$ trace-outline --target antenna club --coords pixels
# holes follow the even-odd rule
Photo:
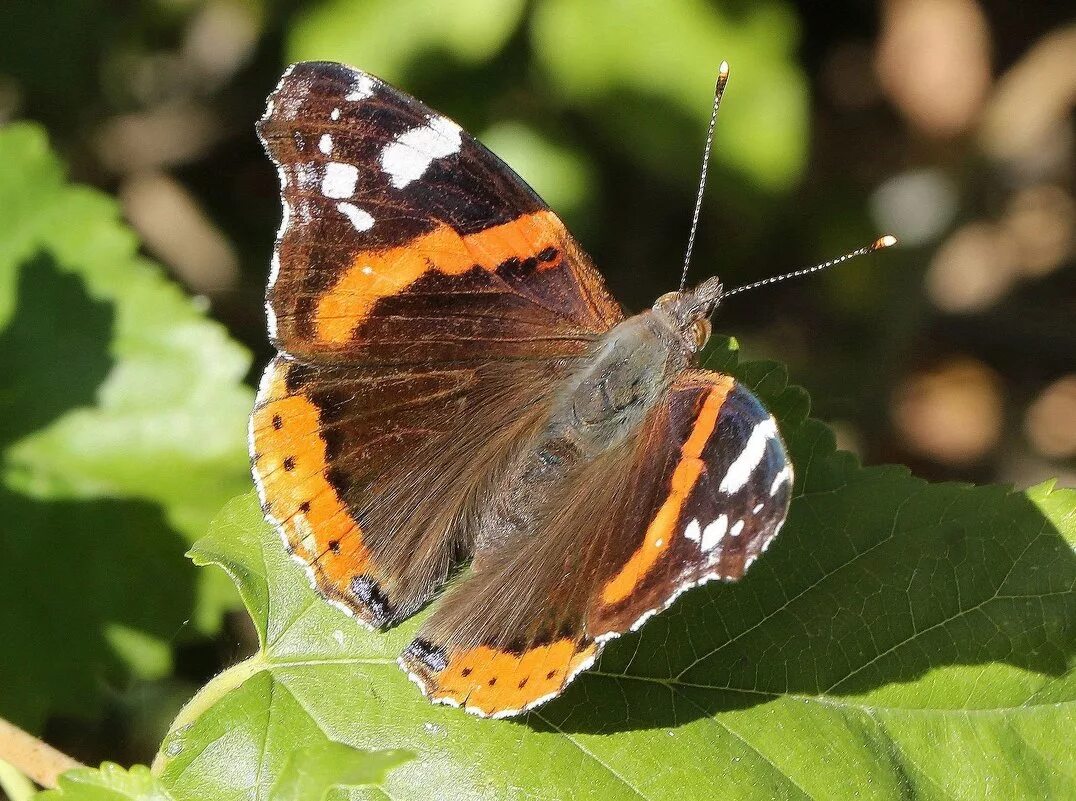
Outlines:
[[[890,247],[896,243],[896,238],[890,235],[884,235],[870,244],[836,258],[811,267],[771,277],[726,291],[723,296],[728,297],[749,290],[794,278],[812,274],[841,264],[854,258],[868,254],[877,250]]]
[[[719,78],[722,79],[727,80],[729,73],[729,66],[728,62],[723,60],[719,66]]]

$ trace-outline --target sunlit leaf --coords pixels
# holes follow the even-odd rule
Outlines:
[[[537,57],[549,74],[559,95],[581,107],[593,110],[595,122],[605,127],[614,143],[642,161],[666,172],[678,166],[696,170],[718,66],[723,59],[732,64],[731,78],[715,140],[714,160],[742,172],[763,188],[782,189],[790,185],[804,169],[808,140],[808,102],[806,80],[794,59],[799,30],[792,8],[778,0],[738,5],[735,9],[701,0],[665,0],[658,14],[650,3],[604,0],[582,3],[571,0],[540,0],[531,26]]]
[[[292,751],[270,794],[270,801],[316,801],[323,798],[331,788],[380,784],[390,770],[407,761],[411,755],[406,752],[369,752],[355,749],[340,743],[326,742],[316,746],[309,746]]]
[[[135,766],[128,771],[113,763],[105,763],[98,769],[83,768],[70,771],[60,776],[58,789],[39,793],[35,797],[36,801],[173,801],[160,782],[145,766]]]
[[[34,729],[48,712],[91,715],[104,690],[130,672],[148,679],[169,672],[171,645],[189,618],[202,630],[212,630],[232,590],[185,567],[182,554],[226,498],[248,485],[244,433],[252,393],[241,384],[250,357],[152,264],[137,255],[137,239],[120,221],[116,203],[100,192],[68,183],[41,130],[29,125],[11,125],[0,132],[0,324],[0,367],[5,378],[0,394],[0,609],[0,713]]]
[[[524,8],[524,0],[458,0],[449,6],[432,0],[330,0],[316,5],[301,16],[290,33],[288,55],[290,60],[336,60],[351,64],[390,80],[399,78],[408,64],[422,53],[449,54],[465,64],[480,64],[497,53],[517,27]]]

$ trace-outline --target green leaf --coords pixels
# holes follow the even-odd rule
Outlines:
[[[591,110],[595,122],[606,127],[610,140],[660,172],[670,173],[670,161],[697,171],[701,133],[706,129],[714,83],[721,60],[728,60],[733,70],[713,148],[714,160],[740,172],[765,190],[781,190],[792,184],[804,170],[808,141],[808,84],[795,59],[799,28],[792,8],[778,0],[738,5],[735,11],[700,0],[665,0],[658,15],[651,4],[612,0],[540,0],[531,25],[537,57],[551,77],[557,96]]]
[[[290,60],[336,60],[352,64],[389,80],[399,80],[408,64],[424,53],[449,54],[463,64],[472,65],[486,62],[500,51],[519,24],[524,8],[524,0],[457,0],[449,7],[435,0],[330,0],[316,5],[300,17],[290,31],[288,54]]]
[[[37,793],[34,801],[173,801],[160,782],[145,766],[134,766],[128,771],[115,764],[105,762],[99,769],[83,768],[68,771],[60,777],[57,789]]]
[[[387,633],[369,633],[313,593],[304,574],[264,522],[253,494],[233,500],[192,552],[197,563],[220,565],[236,580],[262,641],[259,654],[216,678],[181,712],[154,765],[176,800],[262,798],[294,750],[328,738],[361,749],[403,748],[418,755],[387,777],[384,791],[394,799],[459,798],[624,798],[1031,799],[1073,797],[1076,757],[1066,735],[1076,721],[1076,680],[1072,669],[1076,612],[1076,492],[1044,485],[1020,494],[1004,488],[925,483],[898,467],[860,467],[848,453],[837,452],[830,431],[807,418],[808,400],[774,363],[737,365],[732,351],[714,358],[754,387],[779,420],[798,470],[797,494],[784,533],[741,583],[695,589],[640,630],[611,643],[599,664],[574,682],[562,697],[518,720],[484,720],[426,702],[394,663],[420,622],[414,619]]]
[[[340,743],[326,742],[319,746],[309,746],[293,751],[270,794],[270,801],[321,801],[330,789],[337,787],[380,784],[388,772],[408,760],[412,755],[407,752],[369,752],[356,749]]]
[[[0,552],[0,714],[37,729],[48,712],[92,714],[106,686],[131,674],[150,679],[169,672],[171,644],[189,618],[202,630],[212,630],[234,595],[226,583],[188,569],[181,556],[228,497],[248,486],[244,429],[252,398],[242,383],[250,356],[152,264],[137,255],[137,238],[121,223],[116,202],[99,192],[68,183],[40,128],[20,123],[0,130],[0,204],[5,218],[0,234],[0,404],[0,513],[4,521]]]

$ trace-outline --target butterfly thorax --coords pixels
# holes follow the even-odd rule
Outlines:
[[[504,475],[499,496],[479,525],[478,540],[485,543],[533,533],[538,528],[550,497],[556,497],[558,486],[571,481],[573,471],[621,447],[630,447],[632,438],[643,428],[644,421],[678,375],[695,363],[695,353],[705,341],[696,330],[696,324],[711,307],[698,301],[694,293],[671,293],[657,302],[653,308],[623,321],[598,340],[590,356],[582,359],[553,400],[547,421],[521,449]]]
[[[577,453],[580,459],[589,460],[617,446],[633,434],[676,376],[692,361],[693,354],[679,333],[664,316],[651,310],[627,319],[615,327],[599,341],[593,354],[570,376],[556,399],[548,422],[536,445],[540,454],[547,448],[556,454],[567,448]]]

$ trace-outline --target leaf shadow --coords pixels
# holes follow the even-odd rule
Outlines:
[[[0,335],[0,371],[6,378],[0,394],[0,449],[50,423],[69,410],[94,403],[97,390],[113,367],[108,349],[114,323],[113,307],[90,297],[78,276],[62,270],[52,255],[43,250],[17,267],[16,305],[13,316]]]
[[[158,657],[149,653],[144,637],[166,642],[190,615],[194,605],[194,575],[183,556],[186,545],[156,504],[130,498],[50,498],[48,491],[38,494],[34,471],[10,463],[5,451],[11,444],[59,419],[66,412],[95,403],[98,390],[115,365],[109,350],[115,323],[113,305],[93,299],[78,276],[61,268],[52,255],[42,251],[18,266],[15,310],[0,338],[0,372],[7,378],[0,393],[0,464],[6,480],[0,488],[0,607],[7,613],[0,618],[0,715],[37,730],[50,712],[61,710],[92,714],[105,685],[123,679],[137,662],[146,667]]]
[[[862,468],[850,454],[836,451],[831,431],[808,418],[803,391],[786,386],[783,370],[753,365],[737,371],[779,418],[800,476],[786,529],[748,575],[738,584],[710,584],[692,591],[637,632],[611,642],[597,665],[556,699],[521,722],[537,730],[595,734],[670,727],[786,697],[870,706],[870,693],[884,693],[888,704],[916,706],[925,691],[900,688],[942,667],[1004,664],[1040,676],[1043,684],[1065,674],[1076,647],[1076,554],[1045,512],[1025,494],[1002,487],[926,483],[899,466]],[[953,678],[960,707],[991,708],[990,690],[977,674]]]
[[[638,632],[611,643],[599,664],[526,723],[534,728],[579,734],[669,727],[790,696],[834,700],[865,695],[887,686],[916,681],[937,668],[1002,663],[1046,677],[1064,676],[1076,646],[1073,622],[1076,618],[1076,558],[1063,537],[1041,511],[1023,495],[1009,494],[992,510],[1002,528],[941,521],[881,541],[857,554],[828,554],[823,558],[812,552],[811,541],[817,535],[801,523],[810,516],[809,499],[801,497],[783,538],[745,579],[737,585],[711,585],[685,595],[674,607]],[[967,697],[976,696],[975,679],[968,679]]]

